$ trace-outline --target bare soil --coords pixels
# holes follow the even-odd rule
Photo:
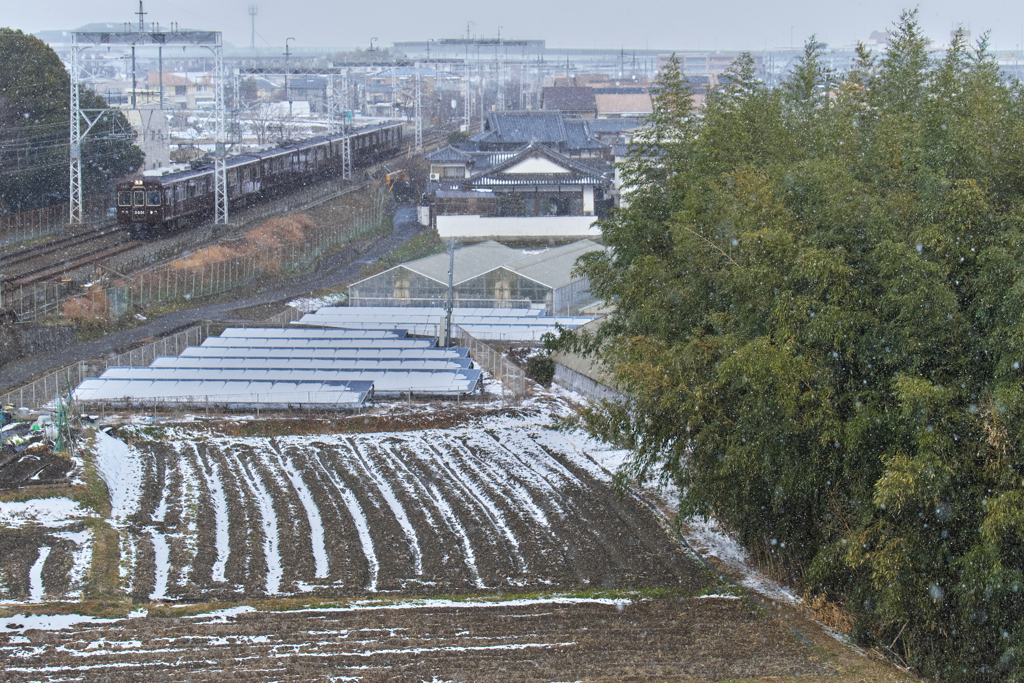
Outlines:
[[[224,618],[142,618],[60,632],[27,631],[23,636],[0,635],[5,681],[51,680],[139,681],[204,681],[208,680],[287,681],[361,680],[366,681],[677,681],[802,676],[829,678],[835,673],[828,654],[807,646],[782,624],[764,615],[744,600],[712,599],[660,599],[621,604],[539,602],[530,604],[428,606],[408,609],[315,610],[243,614]]]

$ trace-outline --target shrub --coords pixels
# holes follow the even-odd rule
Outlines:
[[[547,354],[540,354],[530,357],[527,361],[525,373],[528,378],[545,387],[549,387],[554,378],[555,368],[555,361]]]

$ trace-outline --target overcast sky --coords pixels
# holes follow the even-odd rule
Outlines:
[[[477,0],[392,0],[388,2],[347,2],[320,0],[145,0],[146,20],[223,31],[227,42],[242,46],[250,43],[249,3],[258,5],[256,45],[283,45],[285,37],[295,37],[294,45],[367,46],[373,36],[384,47],[396,41],[464,37],[469,20],[471,34],[495,38],[500,29],[501,37],[545,39],[549,47],[596,47],[756,50],[766,47],[789,47],[791,39],[798,45],[812,33],[831,45],[848,45],[892,24],[908,4],[897,0],[854,0],[842,4],[819,0],[740,0],[688,3],[677,0],[592,0],[520,0],[516,2]],[[920,20],[928,36],[944,44],[954,23],[969,26],[975,38],[988,29],[995,49],[1018,50],[1024,33],[1024,5],[1006,0],[933,0],[920,3]],[[27,31],[76,28],[92,21],[136,21],[137,0],[39,0],[6,3],[0,22]]]

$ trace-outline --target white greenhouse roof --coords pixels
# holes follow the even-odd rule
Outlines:
[[[437,338],[395,339],[377,339],[370,341],[363,339],[351,339],[347,338],[333,339],[253,338],[209,337],[202,343],[202,347],[243,347],[310,348],[361,348],[369,346],[384,348],[434,348],[437,344]]]
[[[327,370],[411,370],[422,371],[451,370],[470,367],[473,361],[468,358],[424,359],[367,359],[345,358],[299,358],[265,357],[245,355],[233,357],[222,356],[212,357],[181,356],[177,357],[157,357],[149,367],[176,368],[229,368]]]
[[[442,348],[438,347],[359,348],[355,347],[339,348],[315,348],[309,349],[258,347],[216,347],[190,346],[183,350],[179,357],[222,357],[255,356],[271,358],[321,358],[325,359],[340,358],[375,359],[431,359],[464,358],[468,357],[468,349],[461,347]]]
[[[100,379],[141,380],[172,380],[182,383],[223,383],[232,381],[273,383],[312,384],[319,382],[373,382],[373,394],[405,394],[409,392],[420,394],[458,394],[471,392],[478,387],[482,371],[478,369],[461,369],[432,371],[398,370],[327,370],[211,368],[112,367],[106,370]],[[185,395],[194,395],[194,391]]]
[[[379,329],[355,330],[348,332],[336,329],[319,329],[290,327],[288,328],[228,328],[221,333],[219,337],[246,338],[327,338],[377,339],[382,338],[402,338],[406,336],[404,330],[388,329]]]
[[[85,380],[74,390],[74,400],[81,402],[100,401],[116,405],[139,403],[168,405],[175,404],[200,406],[205,404],[230,408],[282,408],[296,405],[341,408],[352,408],[360,406],[373,394],[372,382],[322,381],[255,381],[251,379],[242,380],[122,379],[94,378]]]

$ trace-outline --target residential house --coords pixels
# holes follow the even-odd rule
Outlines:
[[[442,238],[483,239],[498,237],[529,240],[574,237],[596,237],[601,234],[594,221],[610,208],[612,187],[611,170],[605,165],[599,166],[566,156],[539,142],[534,142],[513,153],[503,153],[504,159],[497,163],[478,166],[478,162],[487,162],[486,156],[480,154],[457,160],[452,152],[443,150],[438,166],[463,164],[464,171],[472,174],[466,179],[449,178],[443,183],[437,181],[430,221]]]

